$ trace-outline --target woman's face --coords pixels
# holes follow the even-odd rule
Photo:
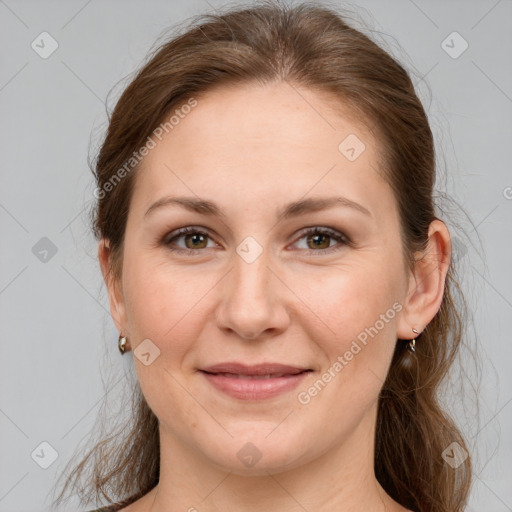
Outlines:
[[[236,473],[249,474],[283,471],[343,450],[371,457],[378,395],[388,370],[397,337],[412,338],[402,307],[411,285],[402,256],[399,217],[392,189],[378,172],[377,142],[364,128],[330,109],[324,95],[285,84],[249,85],[211,90],[149,151],[138,174],[127,222],[121,284],[113,299],[113,316],[119,330],[129,336],[140,386],[149,405],[160,421],[162,447]],[[191,228],[189,233],[176,233],[181,228]]]

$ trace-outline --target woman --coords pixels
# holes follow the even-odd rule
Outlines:
[[[116,503],[102,510],[132,512],[297,510],[462,512],[470,486],[471,462],[462,435],[438,402],[437,390],[457,352],[461,337],[460,318],[451,296],[454,282],[449,229],[435,214],[432,194],[435,177],[434,145],[428,120],[407,73],[392,57],[332,11],[312,3],[285,7],[268,2],[207,17],[158,49],[127,88],[116,105],[95,167],[98,200],[93,226],[99,242],[98,254],[123,355],[132,352],[138,383],[134,393],[137,402],[129,433],[109,450],[99,444],[69,477],[68,484],[95,460],[89,491]]]

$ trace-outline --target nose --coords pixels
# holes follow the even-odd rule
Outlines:
[[[290,321],[289,314],[285,306],[286,292],[291,293],[270,267],[264,251],[257,260],[250,263],[246,262],[237,253],[234,257],[234,266],[225,278],[225,284],[221,288],[221,296],[216,312],[217,325],[224,331],[234,333],[246,340],[254,340],[266,338],[284,332]]]

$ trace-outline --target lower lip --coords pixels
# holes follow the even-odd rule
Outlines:
[[[213,387],[222,392],[234,398],[245,400],[260,400],[269,399],[281,394],[292,390],[297,387],[300,382],[309,372],[303,372],[299,374],[278,377],[260,378],[243,378],[232,377],[222,374],[210,374],[205,372],[201,372]]]

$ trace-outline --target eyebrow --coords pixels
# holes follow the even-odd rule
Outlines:
[[[301,215],[318,211],[337,206],[348,207],[366,215],[372,217],[371,212],[362,205],[347,198],[343,197],[322,197],[320,198],[311,198],[303,199],[290,203],[286,205],[278,211],[277,216],[278,221],[286,220]],[[153,203],[144,214],[144,218],[147,218],[150,214],[158,209],[174,205],[180,206],[190,211],[209,216],[213,216],[225,218],[223,211],[214,202],[195,197],[180,197],[166,196]]]

